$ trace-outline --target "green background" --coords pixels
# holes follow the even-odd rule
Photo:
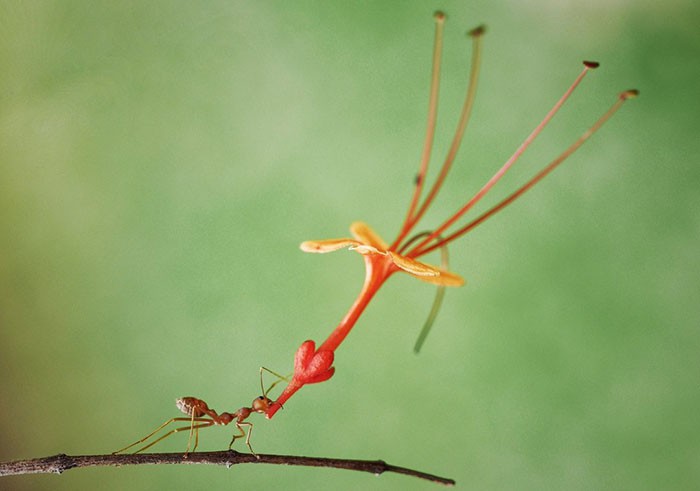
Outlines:
[[[466,200],[521,142],[578,73],[583,58],[601,61],[567,106],[489,198],[493,204],[555,156],[589,126],[624,89],[636,87],[642,92],[567,163],[519,202],[451,247],[451,269],[469,279],[465,288],[448,291],[438,322],[419,357],[411,348],[432,301],[433,288],[399,274],[384,287],[336,355],[336,376],[328,383],[303,388],[271,422],[253,414],[257,452],[376,459],[453,477],[463,489],[696,489],[700,484],[700,199],[698,75],[700,9],[695,1],[441,1],[397,2],[181,2],[1,1],[0,16],[0,460],[109,452],[132,441],[177,413],[173,399],[186,394],[202,397],[218,410],[235,410],[258,395],[258,366],[289,373],[295,350],[304,339],[323,340],[355,299],[365,272],[356,254],[304,255],[296,248],[301,240],[344,236],[351,221],[363,219],[390,240],[404,217],[423,139],[435,8],[448,12],[436,156],[444,155],[459,112],[471,50],[463,32],[483,22],[488,26],[479,94],[462,153],[424,227],[433,227]],[[435,486],[398,475],[373,476],[342,471],[261,466],[222,467],[157,467],[76,469],[61,476],[22,476],[0,480],[2,489],[431,489]],[[231,428],[203,431],[200,449],[221,449],[229,442]],[[158,447],[161,451],[184,451],[186,436],[177,435]]]

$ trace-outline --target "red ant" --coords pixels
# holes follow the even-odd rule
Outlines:
[[[174,422],[190,422],[189,426],[185,426],[173,429],[133,453],[139,453],[149,448],[173,434],[185,430],[190,430],[187,448],[185,454],[189,454],[193,433],[195,440],[192,452],[196,451],[198,444],[199,429],[217,425],[225,426],[232,422],[236,425],[238,433],[234,434],[228,448],[231,449],[236,439],[246,436],[245,442],[252,454],[257,456],[250,444],[250,438],[252,433],[253,423],[244,421],[253,413],[265,413],[274,402],[266,396],[281,381],[288,381],[287,377],[282,376],[264,367],[260,367],[260,383],[263,394],[253,400],[250,407],[243,407],[232,413],[226,412],[219,414],[208,406],[206,402],[194,397],[184,397],[176,399],[176,405],[179,410],[188,416],[171,418],[141,439],[121,449],[117,450],[113,454],[121,453],[148,440],[162,429]],[[263,370],[275,375],[279,380],[275,381],[266,391],[263,386]],[[242,426],[248,426],[247,435]]]

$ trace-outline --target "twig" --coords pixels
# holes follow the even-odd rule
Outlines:
[[[387,472],[398,473],[449,486],[456,484],[454,480],[402,467],[392,465],[380,460],[376,461],[262,454],[256,456],[231,450],[214,452],[178,453],[120,454],[73,456],[62,454],[41,458],[0,463],[0,476],[40,473],[60,473],[73,468],[97,466],[113,466],[155,464],[203,464],[231,466],[244,463],[286,465],[335,468],[366,472],[378,475]]]

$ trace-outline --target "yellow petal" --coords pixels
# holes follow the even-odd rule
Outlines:
[[[377,250],[375,247],[363,244],[358,245],[353,245],[348,249],[359,253],[365,255],[373,254],[377,254],[386,255],[386,252]]]
[[[300,244],[300,249],[305,252],[316,253],[326,253],[335,251],[353,246],[362,246],[363,244],[354,239],[346,238],[341,239],[332,239],[313,241],[306,241]]]
[[[440,286],[458,287],[465,285],[465,280],[460,276],[454,273],[444,270],[440,270],[440,276],[415,276],[419,279],[426,282]]]
[[[403,256],[389,250],[389,254],[394,262],[398,267],[415,276],[427,276],[431,277],[440,275],[440,271],[434,267],[407,257]]]
[[[429,283],[444,286],[461,286],[466,282],[458,275],[401,255],[389,251],[392,260],[399,268],[420,279]]]
[[[371,246],[380,251],[386,251],[390,246],[375,232],[366,224],[363,222],[358,221],[351,224],[350,229],[351,232],[356,239],[367,245]]]

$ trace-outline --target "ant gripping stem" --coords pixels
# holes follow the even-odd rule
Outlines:
[[[172,429],[151,442],[138,449],[133,453],[141,453],[161,441],[174,434],[189,429],[189,438],[185,455],[196,450],[198,446],[199,429],[216,425],[225,426],[233,422],[237,429],[238,433],[234,434],[228,448],[230,450],[236,439],[246,436],[245,442],[252,454],[257,456],[250,443],[250,439],[253,427],[252,423],[245,420],[253,413],[265,413],[272,404],[272,400],[267,397],[268,393],[280,382],[288,379],[264,367],[260,367],[260,383],[262,395],[253,400],[250,407],[242,407],[232,413],[226,412],[219,414],[204,401],[194,397],[184,397],[176,399],[176,407],[188,417],[172,418],[163,423],[150,433],[139,440],[112,453],[115,454],[122,453],[149,440],[166,427],[174,422],[188,422],[189,425]],[[275,375],[279,380],[272,383],[268,389],[264,391],[263,380],[263,370]],[[194,444],[192,447],[192,439],[194,435]],[[244,426],[249,429],[246,433]]]

